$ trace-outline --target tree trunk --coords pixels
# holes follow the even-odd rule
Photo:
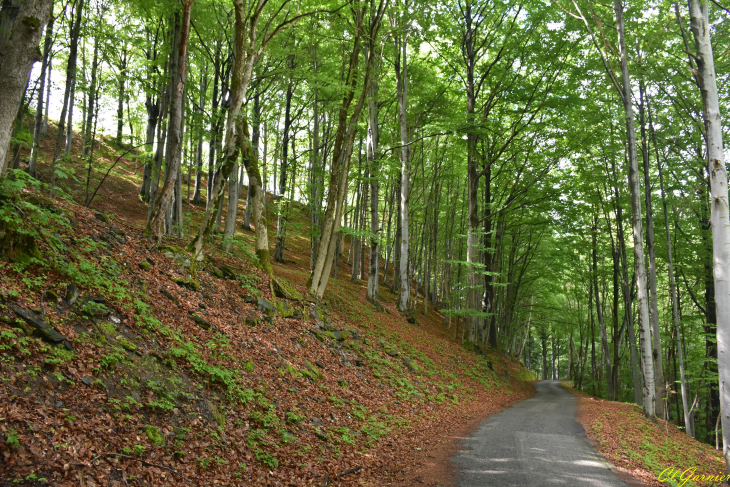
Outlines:
[[[70,43],[66,75],[66,84],[61,114],[59,118],[57,136],[52,163],[50,183],[50,192],[53,197],[55,193],[56,169],[64,141],[64,125],[66,120],[67,112],[73,108],[68,106],[71,104],[74,85],[76,77],[76,65],[78,49],[78,40],[80,29],[81,20],[83,12],[84,0],[80,0],[76,7],[75,18],[72,23],[70,30]],[[71,131],[72,127],[68,126],[67,130]]]
[[[347,186],[347,179],[358,119],[368,93],[375,56],[375,43],[384,11],[385,1],[379,5],[378,12],[372,12],[369,32],[365,33],[368,44],[367,65],[363,74],[362,92],[348,122],[347,115],[357,87],[359,55],[363,24],[364,10],[355,11],[355,32],[353,38],[353,48],[346,77],[348,89],[344,96],[339,112],[339,119],[334,146],[327,208],[320,247],[312,274],[308,283],[309,293],[320,300],[325,291],[332,265],[339,227],[341,220]]]
[[[194,0],[184,0],[183,5],[179,42],[175,56],[177,63],[176,69],[171,70],[173,75],[172,91],[170,95],[169,140],[170,147],[169,152],[170,157],[166,162],[168,169],[163,187],[160,194],[156,199],[154,209],[147,225],[145,232],[160,241],[163,235],[163,227],[165,214],[170,206],[181,163],[183,138],[182,137],[183,98],[187,57],[187,48],[189,35],[191,6]]]
[[[672,306],[672,313],[676,346],[675,356],[679,362],[680,387],[682,398],[682,405],[684,416],[685,431],[689,436],[694,438],[695,434],[690,416],[688,401],[689,394],[685,376],[684,361],[684,356],[682,344],[682,338],[679,325],[678,301],[674,274],[672,245],[669,226],[668,214],[661,162],[654,132],[651,110],[647,99],[647,105],[649,116],[649,125],[656,155],[660,186],[667,244],[667,258],[670,294]],[[676,361],[675,363],[675,378],[676,376]]]
[[[5,172],[12,129],[27,86],[33,64],[40,59],[38,48],[43,29],[49,19],[52,4],[52,0],[11,0],[8,6],[4,4],[0,13],[0,26],[8,30],[2,30],[0,34],[0,177]]]
[[[281,196],[278,203],[277,230],[274,257],[274,261],[279,262],[284,262],[284,248],[285,244],[284,239],[286,220],[286,210],[287,206],[286,199],[287,181],[289,162],[289,145],[291,126],[292,122],[291,115],[291,104],[293,93],[293,82],[291,78],[294,68],[294,54],[289,55],[289,63],[290,79],[287,85],[285,100],[285,110],[284,125],[282,147],[282,156],[279,188]]]
[[[663,367],[663,358],[661,346],[659,321],[655,249],[655,241],[652,204],[648,140],[646,136],[645,113],[645,91],[643,79],[639,82],[640,94],[640,104],[639,109],[640,117],[642,149],[642,156],[644,175],[645,203],[646,211],[646,239],[649,263],[650,314],[652,329],[652,340],[653,358],[655,370],[655,400],[661,416],[665,417],[665,403],[667,387],[664,376]]]
[[[649,305],[646,270],[644,257],[640,191],[638,176],[638,164],[631,91],[624,26],[624,14],[622,0],[615,0],[614,5],[619,41],[623,93],[621,93],[624,107],[629,158],[629,188],[631,196],[632,219],[634,248],[634,259],[637,282],[637,302],[640,330],[640,345],[642,362],[643,382],[643,407],[644,415],[648,417],[655,417],[655,391],[654,368],[652,357],[652,348],[651,325],[649,317]]]
[[[97,82],[99,63],[99,42],[100,36],[96,35],[94,39],[93,57],[91,71],[91,77],[88,95],[87,115],[86,116],[82,157],[89,157],[91,150],[91,145],[93,144],[92,135],[92,128],[94,124],[94,116],[96,112],[95,105],[97,98]]]
[[[710,33],[710,25],[708,15],[708,4],[693,0],[689,0],[691,28],[694,35],[697,67],[703,105],[703,115],[707,148],[707,157],[711,191],[711,223],[713,242],[714,283],[717,327],[717,358],[720,389],[720,398],[723,444],[723,453],[726,464],[726,469],[730,474],[730,390],[724,385],[730,381],[730,300],[730,281],[726,278],[730,273],[730,229],[727,186],[728,182],[724,158],[720,107]]]
[[[247,49],[247,45],[253,46],[256,40],[256,24],[258,17],[247,18],[244,0],[234,0],[235,16],[235,48],[237,53],[246,53],[235,58],[232,75],[230,102],[226,123],[225,142],[221,152],[221,164],[212,181],[206,211],[202,219],[200,229],[187,246],[196,261],[202,259],[203,247],[210,236],[217,212],[220,206],[225,182],[232,171],[240,151],[244,150],[243,160],[250,183],[249,189],[252,193],[254,222],[256,233],[255,249],[259,260],[259,266],[272,276],[268,244],[268,239],[264,212],[265,196],[261,189],[263,183],[258,168],[258,164],[250,144],[247,122],[239,115],[251,78],[254,64],[258,56],[251,48]]]
[[[50,52],[53,41],[53,28],[55,21],[53,14],[53,9],[51,6],[50,18],[46,30],[41,71],[39,78],[40,84],[38,91],[36,113],[34,127],[34,131],[33,142],[29,161],[28,172],[32,177],[37,178],[36,168],[42,131],[43,124],[44,102],[45,95],[46,73],[49,64]]]
[[[409,197],[410,193],[409,182],[409,158],[410,152],[408,127],[407,123],[408,103],[407,50],[407,37],[404,33],[402,40],[396,36],[394,40],[396,49],[395,66],[397,81],[397,92],[399,111],[401,175],[400,186],[400,221],[401,231],[399,244],[400,248],[399,276],[400,284],[398,295],[397,307],[401,314],[408,311],[408,300],[410,293],[410,284],[408,276],[409,252]]]
[[[48,61],[47,70],[46,97],[44,107],[44,112],[45,110],[41,131],[41,135],[45,137],[48,133],[49,115],[49,109],[51,93],[52,85],[52,66],[53,56],[51,55]]]

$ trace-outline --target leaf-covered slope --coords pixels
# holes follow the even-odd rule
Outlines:
[[[346,314],[336,293],[329,309],[304,302],[287,302],[269,295],[267,278],[250,264],[213,251],[193,276],[173,246],[156,248],[122,220],[63,202],[52,202],[31,193],[7,190],[2,216],[15,222],[21,232],[34,237],[41,254],[29,260],[0,264],[0,456],[0,477],[6,485],[182,485],[188,482],[228,485],[314,485],[370,482],[379,486],[394,475],[409,452],[434,440],[432,426],[445,418],[457,420],[461,408],[472,400],[505,404],[524,394],[521,366],[501,356],[476,356],[425,326],[415,328],[395,313],[374,313],[359,296],[361,288],[338,280],[335,293],[345,292]],[[63,337],[57,344],[34,336],[33,319],[51,326]]]

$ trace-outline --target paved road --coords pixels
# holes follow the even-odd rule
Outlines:
[[[546,486],[552,485],[570,487],[627,487],[612,471],[604,458],[587,442],[583,427],[575,420],[576,410],[576,398],[561,388],[558,381],[541,381],[536,384],[537,394],[532,398],[521,402],[485,420],[476,433],[463,441],[464,449],[453,458],[458,472],[457,482],[460,487],[483,487],[488,486],[513,487]]]

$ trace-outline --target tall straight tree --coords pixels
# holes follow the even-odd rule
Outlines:
[[[730,279],[730,212],[728,194],[728,178],[725,165],[722,135],[722,122],[710,32],[711,26],[709,19],[708,3],[697,0],[688,0],[692,32],[694,36],[698,78],[700,84],[707,151],[707,158],[711,195],[711,224],[713,240],[713,269],[717,318],[717,335],[718,361],[723,449],[727,472],[730,473],[730,388],[726,386],[730,381]]]
[[[351,7],[354,18],[353,48],[351,52],[345,78],[346,91],[339,109],[338,126],[334,142],[327,207],[320,245],[314,267],[308,283],[308,291],[314,298],[321,299],[327,286],[335,255],[347,188],[347,180],[358,119],[366,99],[376,57],[376,46],[379,29],[389,0],[381,0],[377,7],[371,4],[368,28],[364,33],[364,18],[368,7],[358,4]],[[366,67],[362,72],[358,69],[360,52],[362,42],[367,42],[367,52]],[[360,76],[362,79],[362,91],[348,119],[349,108],[353,100]]]
[[[39,78],[40,82],[38,93],[32,146],[28,169],[28,173],[33,177],[37,177],[36,170],[36,166],[40,145],[40,138],[42,134],[44,102],[47,70],[50,62],[50,52],[53,42],[53,30],[55,18],[53,16],[53,10],[51,7],[50,20],[46,28],[41,71]]]
[[[614,72],[589,23],[577,4],[577,0],[572,0],[577,12],[577,17],[583,21],[600,56],[606,71],[623,104],[627,144],[629,177],[628,182],[631,202],[634,249],[634,265],[637,284],[637,303],[640,331],[640,346],[643,380],[642,393],[644,414],[648,417],[655,417],[655,387],[650,315],[647,277],[644,252],[640,191],[638,175],[638,159],[631,87],[631,80],[628,67],[628,56],[625,37],[624,9],[622,0],[614,0],[614,11],[618,36],[621,75],[620,79]]]
[[[159,241],[163,237],[165,216],[170,206],[180,168],[183,144],[182,124],[183,110],[183,99],[187,61],[187,50],[190,27],[191,8],[194,0],[183,0],[182,9],[180,38],[178,46],[173,46],[176,50],[177,65],[172,83],[172,91],[170,95],[169,144],[166,176],[161,192],[154,202],[154,208],[148,221],[145,232]]]
[[[50,191],[53,196],[55,190],[56,172],[56,168],[61,155],[61,149],[65,142],[64,131],[67,112],[71,110],[70,106],[72,99],[73,87],[75,86],[77,65],[78,44],[84,5],[84,0],[76,0],[72,17],[71,26],[69,30],[70,43],[66,74],[66,83],[61,113],[58,123],[57,136],[52,162],[50,184]],[[72,127],[68,126],[66,131],[72,131]]]
[[[405,18],[407,19],[408,1],[404,0],[403,11],[400,16],[401,23],[399,27],[403,31],[394,37],[395,57],[395,70],[397,81],[397,93],[399,113],[400,151],[401,166],[400,171],[400,240],[397,244],[400,248],[400,259],[398,272],[400,285],[398,292],[397,308],[402,313],[407,313],[410,293],[410,283],[408,274],[409,260],[409,218],[410,212],[409,208],[410,186],[409,162],[410,150],[408,122],[408,76],[407,55],[408,35]]]

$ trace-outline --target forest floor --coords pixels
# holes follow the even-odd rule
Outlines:
[[[650,421],[643,416],[641,408],[636,405],[599,399],[573,389],[569,383],[564,383],[564,388],[578,396],[578,419],[585,429],[588,439],[606,458],[614,467],[619,475],[625,479],[629,477],[640,480],[646,486],[656,487],[669,485],[700,486],[719,486],[719,481],[703,481],[697,478],[683,483],[688,477],[725,475],[725,466],[722,451],[692,439],[674,425],[662,420]]]
[[[62,185],[68,197],[50,200],[29,181],[17,180],[0,198],[3,237],[32,234],[37,251],[27,240],[16,240],[32,257],[0,266],[0,485],[138,486],[145,485],[399,485],[447,485],[450,481],[449,459],[457,440],[487,416],[531,395],[533,375],[516,360],[496,351],[481,355],[464,350],[457,342],[459,327],[444,328],[442,315],[430,306],[427,314],[416,313],[417,325],[410,324],[395,310],[395,296],[381,288],[382,313],[365,300],[365,281],[350,282],[350,266],[341,264],[321,303],[272,297],[267,277],[254,266],[244,243],[230,255],[220,250],[220,238],[206,249],[206,261],[192,274],[178,248],[184,239],[168,239],[159,247],[142,236],[147,207],[137,197],[140,169],[138,160],[123,158],[112,168],[120,152],[104,141],[86,185],[86,164],[74,157],[64,163]],[[302,295],[309,270],[307,209],[294,205],[289,224],[285,262],[274,266],[275,274]],[[48,157],[55,134],[52,126],[39,165],[40,179],[48,181]],[[83,206],[109,169],[109,175],[88,209]],[[192,229],[203,209],[190,204]],[[238,232],[240,242],[252,241],[251,233]]]

